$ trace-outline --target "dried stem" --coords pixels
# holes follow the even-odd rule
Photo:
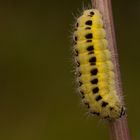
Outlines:
[[[116,87],[118,96],[120,97],[122,104],[124,104],[124,102],[122,90],[121,78],[120,74],[120,70],[118,60],[118,55],[117,51],[116,42],[114,26],[112,14],[111,0],[91,0],[92,2],[93,7],[97,9],[102,13],[103,17],[104,24],[108,41],[109,45],[109,48],[112,54],[112,59],[115,69]],[[128,129],[128,125],[126,116],[123,117],[115,121],[111,122],[109,122],[110,134],[111,140],[130,140],[129,132]]]

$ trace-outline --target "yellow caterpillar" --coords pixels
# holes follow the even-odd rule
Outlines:
[[[113,63],[112,63],[110,50],[108,48],[108,42],[106,39],[106,33],[103,27],[103,25],[102,16],[98,10],[94,9],[88,9],[90,10],[85,10],[82,15],[78,18],[76,23],[75,26],[75,30],[73,35],[74,43],[75,59],[76,65],[77,81],[79,84],[78,90],[82,95],[83,101],[87,106],[92,114],[99,116],[104,119],[108,119],[110,120],[117,119],[125,115],[125,109],[121,103],[119,98],[116,92],[114,71],[113,68]]]

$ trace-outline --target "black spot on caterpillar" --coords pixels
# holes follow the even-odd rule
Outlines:
[[[89,51],[93,51],[94,50],[93,45],[90,46],[86,49]]]
[[[91,57],[89,60],[90,63],[96,62],[96,57]]]
[[[98,71],[96,68],[91,70],[91,75],[97,75]],[[92,64],[93,64],[93,63],[92,62]]]
[[[93,92],[93,94],[95,94],[99,92],[99,88],[97,87],[96,87],[92,90]]]
[[[91,26],[92,24],[92,20],[89,20],[85,22],[85,24]]]
[[[92,28],[90,27],[86,27],[85,30],[90,30]]]
[[[92,40],[85,40],[88,42],[92,42]]]
[[[98,83],[98,79],[94,79],[92,80],[91,81],[92,84],[97,84]]]
[[[88,33],[90,34],[85,35],[86,39],[92,39],[93,37],[92,33]]]
[[[102,98],[99,94],[96,98],[96,101],[98,101],[102,99]]]
[[[108,104],[108,103],[103,101],[102,103],[102,107],[106,107]]]

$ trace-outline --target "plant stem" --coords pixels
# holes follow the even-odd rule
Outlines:
[[[122,89],[121,78],[119,65],[117,49],[116,42],[116,40],[114,26],[112,13],[111,0],[91,0],[94,9],[95,8],[97,9],[102,13],[103,17],[104,25],[106,32],[107,39],[109,44],[109,46],[108,46],[111,52],[112,56],[112,61],[114,65],[115,76],[116,80],[116,87],[118,96],[119,96],[122,103],[123,105],[124,103],[123,94]],[[110,139],[113,140],[130,140],[130,138],[129,133],[127,120],[126,116],[125,116],[121,118],[112,122],[109,122],[110,135]]]

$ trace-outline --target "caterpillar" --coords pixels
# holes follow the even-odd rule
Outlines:
[[[82,100],[89,110],[90,113],[103,119],[105,119],[112,120],[117,119],[125,115],[125,108],[121,103],[119,98],[117,94],[117,91],[115,85],[115,75],[112,61],[111,57],[111,53],[108,47],[108,42],[106,38],[106,33],[104,27],[101,13],[96,9],[87,9],[89,10],[84,10],[84,11],[80,17],[76,21],[73,35],[74,49],[74,57],[76,68],[75,67],[76,73],[76,80],[78,84],[78,90],[79,92],[82,96]]]

